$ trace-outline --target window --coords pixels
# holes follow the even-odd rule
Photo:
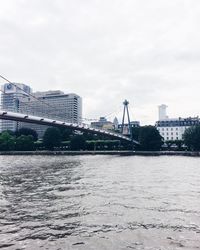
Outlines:
[[[173,131],[173,128],[170,129]]]
[[[173,137],[171,137],[171,140],[173,140]]]
[[[167,140],[169,140],[169,137],[167,137]]]
[[[175,138],[178,140],[178,137]]]

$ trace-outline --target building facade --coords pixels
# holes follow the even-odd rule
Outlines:
[[[164,141],[169,141],[182,140],[183,138],[184,133],[186,129],[192,126],[198,125],[200,124],[200,120],[199,117],[194,117],[184,118],[178,117],[180,118],[168,118],[168,116],[166,114],[166,110],[167,106],[163,104],[159,107],[158,113],[159,115],[159,120],[157,121],[155,125],[160,134],[164,139]]]
[[[186,129],[192,126],[199,125],[200,125],[200,121],[199,117],[193,117],[195,118],[190,117],[188,118],[184,118],[170,119],[158,121],[156,122],[156,126],[160,134],[164,139],[165,141],[174,140],[181,140],[183,139],[183,135]]]
[[[73,93],[68,94],[64,94],[64,92],[58,90],[57,91],[36,92],[32,94],[37,98],[25,97],[19,102],[19,112],[24,114],[33,115],[41,117],[49,118],[66,122],[80,124],[82,120],[82,98],[79,96]],[[44,133],[48,126],[33,124],[20,123],[19,127],[28,127],[34,129],[38,134],[39,138],[43,136]]]
[[[112,130],[114,127],[113,123],[109,121],[104,117],[100,117],[99,120],[100,121],[91,122],[91,127],[101,129],[105,129]]]
[[[17,112],[18,112],[20,100],[27,96],[31,93],[31,88],[27,85],[19,83],[12,83],[14,84],[9,83],[1,86],[1,109],[6,111]],[[19,123],[15,121],[1,120],[1,125],[0,130],[3,131],[8,130],[15,131],[18,129]]]

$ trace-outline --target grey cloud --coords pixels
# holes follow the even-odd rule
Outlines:
[[[10,0],[1,2],[0,17],[0,59],[1,73],[13,81],[28,83],[36,90],[55,89],[61,89],[67,92],[76,92],[83,97],[84,109],[84,116],[91,117],[96,117],[113,111],[120,106],[124,98],[129,99],[133,107],[135,119],[140,120],[144,123],[153,123],[157,118],[157,105],[164,102],[173,110],[175,116],[179,111],[181,116],[192,114],[198,114],[199,110],[197,109],[199,86],[199,68],[200,32],[198,27],[200,20],[199,14],[200,4],[198,0],[176,0],[172,1],[148,0],[114,0],[76,0],[72,1],[64,0]],[[191,99],[187,104],[184,98]]]

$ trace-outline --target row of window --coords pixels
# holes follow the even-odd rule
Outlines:
[[[176,137],[173,137],[169,138],[171,137],[166,137],[166,140],[178,140],[180,138]]]
[[[167,128],[169,127],[165,128],[158,128],[159,131],[165,131],[163,130],[169,131],[169,130],[173,131],[176,130],[177,132],[178,128],[179,127],[174,128],[176,127]]]
[[[157,125],[161,127],[164,126],[164,127],[169,126],[167,127],[176,126],[191,126],[198,125],[200,122],[199,118],[196,118],[192,120],[190,119],[181,120],[171,121],[160,121],[156,122]]]
[[[175,133],[171,132],[172,137],[174,134],[178,136],[178,132]],[[165,133],[161,133],[162,136],[165,136]],[[167,132],[166,135],[168,136],[170,133]]]

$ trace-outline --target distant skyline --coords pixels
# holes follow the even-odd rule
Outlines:
[[[131,120],[138,120],[143,124],[153,124],[158,118],[158,105],[163,103],[167,105],[169,117],[186,117],[200,115],[199,108],[200,78],[200,31],[199,27],[200,19],[200,2],[196,0],[125,0],[75,0],[71,1],[67,0],[0,0],[1,5],[0,12],[0,73],[11,81],[30,85],[34,91],[59,90],[76,93],[83,98],[83,117],[96,118],[121,110],[122,115],[122,104],[125,99],[129,100],[131,109]],[[1,84],[6,83],[0,79]],[[120,116],[119,112],[115,115]]]

